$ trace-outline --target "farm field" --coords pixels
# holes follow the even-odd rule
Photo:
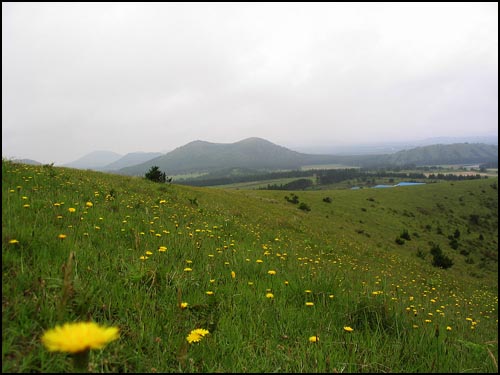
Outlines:
[[[138,178],[64,168],[18,164],[2,161],[2,372],[73,372],[71,354],[48,351],[41,341],[45,331],[68,322],[94,322],[119,329],[119,338],[90,353],[84,368],[92,372],[454,372],[486,373],[498,371],[498,178],[446,182],[386,189],[286,191],[236,190],[221,188],[202,188],[156,183]]]

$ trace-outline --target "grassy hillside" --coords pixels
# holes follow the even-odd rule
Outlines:
[[[48,352],[40,340],[45,330],[66,322],[91,320],[103,325],[120,327],[120,339],[90,353],[88,370],[101,372],[497,372],[498,351],[498,179],[449,182],[401,188],[296,192],[298,204],[287,202],[293,192],[273,191],[237,191],[159,184],[141,179],[73,169],[18,164],[2,161],[2,368],[4,372],[70,372],[73,366],[66,353]],[[437,244],[454,263],[448,270],[432,266],[430,249]],[[210,332],[198,342],[188,343],[189,333],[199,327]]]

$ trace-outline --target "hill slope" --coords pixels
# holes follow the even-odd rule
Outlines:
[[[111,163],[99,168],[100,170],[105,171],[114,171],[123,168],[143,163],[158,157],[162,155],[162,153],[156,152],[137,152],[133,153],[129,153],[117,160]]]
[[[282,191],[231,191],[154,183],[144,179],[73,169],[2,162],[2,331],[2,372],[69,372],[73,370],[66,354],[48,352],[40,341],[44,331],[64,322],[89,321],[119,327],[120,337],[101,351],[89,353],[89,371],[134,373],[155,372],[422,372],[497,372],[498,341],[498,178],[377,190],[297,192],[299,201],[311,207],[309,212],[286,200]],[[430,247],[436,244],[454,262],[450,269],[434,267]],[[59,339],[67,347],[65,337]]]
[[[68,163],[62,166],[67,167],[81,169],[89,169],[96,170],[116,161],[122,157],[122,155],[111,151],[99,150],[100,151],[95,151],[85,155],[82,157],[72,162]]]
[[[151,166],[156,165],[169,174],[200,172],[231,168],[272,169],[292,169],[297,168],[306,163],[308,156],[288,149],[259,138],[250,138],[234,143],[226,144],[201,141],[194,141],[156,158],[135,166],[121,169],[119,173],[131,175],[143,175]]]
[[[498,145],[477,144],[463,143],[447,145],[441,144],[419,147],[409,150],[403,150],[391,155],[386,156],[387,163],[393,165],[406,165],[413,164],[418,166],[425,165],[448,164],[468,164],[481,163],[498,160]]]

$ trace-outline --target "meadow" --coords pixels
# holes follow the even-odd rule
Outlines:
[[[68,353],[49,352],[40,341],[45,331],[66,322],[89,321],[119,328],[120,338],[103,349],[90,351],[87,368],[90,372],[456,372],[477,373],[498,372],[498,178],[448,182],[386,189],[287,191],[234,190],[161,184],[138,178],[49,166],[31,166],[2,160],[2,372],[71,372],[73,368]],[[431,248],[438,245],[454,264],[445,270],[432,264]],[[306,211],[284,198],[293,192],[310,209]],[[210,332],[194,342],[187,340],[196,328]]]

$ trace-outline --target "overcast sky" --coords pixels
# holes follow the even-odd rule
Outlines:
[[[498,3],[109,3],[2,3],[2,157],[32,158],[43,163],[68,163],[96,150],[108,150],[123,154],[140,151],[165,152],[195,140],[223,143],[235,142],[248,137],[260,137],[289,148],[316,145],[340,145],[384,141],[402,141],[444,136],[498,135]]]

